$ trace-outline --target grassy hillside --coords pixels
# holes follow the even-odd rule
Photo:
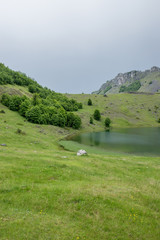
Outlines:
[[[22,96],[24,95],[30,98],[32,97],[32,94],[28,91],[28,87],[16,85],[6,84],[8,85],[0,85],[0,96],[2,96],[2,94],[17,95]]]
[[[104,129],[104,119],[109,116],[112,121],[112,127],[159,126],[157,120],[160,116],[160,109],[159,94],[151,95],[120,94],[107,97],[96,95],[67,95],[67,97],[83,103],[83,108],[76,113],[82,118],[82,127],[78,130],[67,127],[59,127],[51,125],[35,124],[29,122],[17,112],[10,110],[0,103],[0,240],[47,240],[51,239],[58,240],[99,240],[103,239],[116,240],[144,240],[148,239],[159,240],[160,230],[160,157],[148,157],[120,154],[99,150],[93,147],[88,147],[69,141],[63,141],[66,136],[86,131],[98,131]],[[28,93],[28,86],[18,86],[14,84],[0,86],[0,95],[6,93],[13,95],[32,97],[32,93]],[[101,121],[94,121],[94,125],[88,122],[95,109],[99,109],[102,116]],[[86,156],[78,157],[75,152],[83,147],[90,153]],[[92,98],[93,106],[87,106],[88,98]],[[68,151],[58,144],[61,139],[61,145],[73,151]]]
[[[159,240],[160,232],[160,224],[159,220],[160,216],[160,158],[152,157],[144,157],[109,154],[100,155],[92,153],[84,157],[77,157],[75,152],[71,152],[61,149],[57,142],[61,138],[76,131],[69,128],[69,130],[52,126],[32,124],[28,122],[16,112],[11,111],[0,104],[0,109],[6,113],[0,113],[0,231],[0,240],[18,240],[22,239],[33,240],[38,239],[71,240],[99,240],[104,239],[117,240],[144,240],[148,239]],[[80,111],[83,116],[85,109],[88,111],[88,107]],[[3,147],[1,144],[7,144]]]
[[[97,131],[100,129],[104,129],[104,121],[107,116],[112,120],[112,127],[130,127],[155,126],[155,127],[160,125],[157,121],[160,116],[160,94],[149,95],[133,94],[122,93],[120,94],[113,94],[106,97],[99,95],[91,94],[93,95],[81,94],[70,94],[72,95],[67,94],[66,96],[77,100],[78,101],[83,103],[83,108],[78,113],[82,120],[82,125],[83,131]],[[94,120],[94,124],[89,124],[89,119],[93,114],[95,109],[99,109],[103,119],[99,122]],[[88,106],[88,101],[89,97],[91,99],[93,104],[92,106]]]

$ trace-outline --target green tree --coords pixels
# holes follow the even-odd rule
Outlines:
[[[41,119],[41,111],[39,107],[40,106],[35,106],[31,107],[26,113],[26,116],[27,120],[33,123],[40,123]]]
[[[67,125],[68,127],[72,127],[72,128],[76,129],[80,128],[81,124],[81,120],[79,116],[75,115],[72,113],[68,113],[67,116]]]
[[[30,84],[28,87],[29,92],[34,93],[36,93],[36,85],[34,84]]]
[[[31,105],[31,101],[28,99],[27,99],[23,102],[22,102],[19,108],[19,111],[20,115],[25,117],[26,112],[27,112]]]
[[[39,105],[41,102],[41,100],[38,94],[36,92],[34,95],[33,93],[32,103],[34,106]]]
[[[72,128],[77,129],[79,129],[81,125],[81,118],[79,116],[75,115],[74,116],[74,120],[73,121]]]
[[[105,120],[105,125],[106,127],[110,127],[111,122],[110,118],[107,117]]]
[[[90,117],[90,124],[93,124],[93,117]]]
[[[94,112],[93,116],[95,120],[100,121],[101,117],[100,111],[96,109]]]
[[[92,104],[92,100],[90,99],[88,99],[88,105],[91,106]]]
[[[23,98],[15,95],[16,96],[12,96],[10,99],[9,105],[9,109],[13,111],[19,111],[20,106],[23,101]]]
[[[6,94],[3,94],[1,99],[1,103],[6,106],[9,107],[10,99],[11,98],[10,95]]]

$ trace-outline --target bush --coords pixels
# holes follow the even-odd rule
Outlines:
[[[25,117],[26,112],[27,112],[31,105],[31,101],[28,99],[27,99],[23,102],[22,102],[19,108],[19,111],[20,115]]]
[[[33,96],[32,100],[32,104],[35,106],[40,104],[41,102],[40,96],[36,93],[34,93]]]
[[[81,118],[79,116],[75,115],[74,118],[72,126],[72,128],[77,129],[79,129],[81,125]]]
[[[1,99],[1,103],[6,106],[9,107],[10,97],[11,96],[7,94],[3,94]]]
[[[110,118],[107,117],[105,120],[105,125],[106,127],[110,127],[111,122]]]
[[[78,107],[78,109],[82,109],[83,107],[82,103],[77,103]]]
[[[81,125],[81,120],[79,116],[75,115],[72,113],[68,113],[67,116],[67,126],[70,127],[74,128],[75,129],[79,129]]]
[[[37,88],[36,84],[30,84],[28,87],[28,89],[30,93],[34,93],[38,92],[38,88]]]
[[[35,106],[31,107],[26,113],[26,116],[27,120],[33,123],[40,123],[41,117],[41,111],[39,107],[40,106]]]
[[[1,113],[5,114],[5,112],[6,111],[2,110],[0,112]]]
[[[19,111],[21,103],[22,103],[23,99],[22,97],[16,96],[12,96],[11,98],[10,96],[9,108],[10,110],[15,111]]]
[[[122,85],[120,88],[119,92],[136,92],[141,86],[141,85],[140,81],[136,80],[136,81],[132,83],[128,86],[126,86]]]
[[[26,135],[26,133],[20,129],[17,129],[16,132],[17,134]]]
[[[93,119],[94,118],[90,117],[90,124],[93,124]]]
[[[90,99],[88,99],[88,105],[91,106],[92,104],[92,100]]]
[[[99,121],[101,118],[100,111],[96,109],[94,112],[94,115],[93,116],[95,120]]]

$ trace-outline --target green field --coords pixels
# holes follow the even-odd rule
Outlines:
[[[0,146],[0,240],[33,240],[37,239],[42,240],[74,240],[78,239],[93,240],[160,240],[160,157],[144,157],[102,152],[94,148],[87,147],[88,155],[80,157],[76,156],[77,149],[84,148],[84,146],[62,140],[68,135],[86,131],[96,131],[104,129],[104,120],[108,115],[112,121],[112,127],[153,126],[159,126],[157,120],[160,115],[160,108],[159,95],[136,95],[126,94],[112,95],[108,97],[81,94],[71,96],[83,103],[83,109],[76,112],[82,117],[82,127],[79,131],[75,130],[59,128],[54,126],[38,125],[29,123],[16,112],[12,112],[0,104],[0,110],[4,110],[6,113],[0,113],[0,144],[6,144],[6,146]],[[101,122],[94,121],[94,125],[89,124],[89,118],[93,113],[96,107],[102,112],[102,118]],[[87,101],[90,96],[93,102],[93,106],[88,106]],[[66,149],[69,149],[73,151],[64,150],[58,143],[59,139]],[[159,107],[155,111],[155,106]]]
[[[125,93],[121,94],[116,94],[108,95],[108,97],[104,97],[103,95],[99,95],[93,94],[94,95],[80,94],[67,94],[65,95],[76,100],[83,103],[84,108],[77,113],[82,119],[82,123],[83,131],[97,131],[104,128],[104,121],[106,117],[110,118],[112,122],[111,126],[115,128],[116,127],[149,127],[153,126],[156,127],[160,125],[157,121],[160,117],[160,94],[148,95],[134,94],[130,94]],[[89,119],[93,114],[95,109],[99,109],[103,119],[99,122],[94,120],[94,124],[89,124]],[[87,104],[89,97],[92,101],[93,105],[89,107]]]

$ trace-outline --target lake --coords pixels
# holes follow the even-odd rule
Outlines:
[[[156,127],[158,128],[138,128],[116,129],[107,131],[99,132],[86,133],[75,136],[70,140],[75,141],[79,143],[91,146],[95,146],[112,152],[117,152],[133,154],[144,155],[153,155],[160,156],[160,128]]]

